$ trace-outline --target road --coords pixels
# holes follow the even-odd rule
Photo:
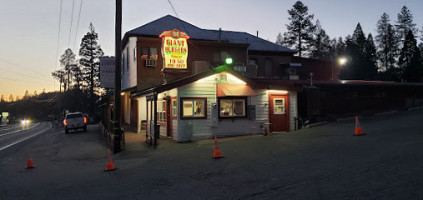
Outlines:
[[[359,118],[366,136],[352,136],[354,129],[354,120],[349,120],[287,133],[265,136],[258,135],[219,139],[219,146],[225,158],[217,160],[211,159],[214,141],[208,140],[180,144],[170,140],[162,139],[155,150],[142,142],[129,145],[126,151],[113,156],[113,160],[118,170],[111,172],[104,172],[106,165],[106,147],[96,125],[88,126],[88,132],[77,132],[67,135],[59,128],[54,128],[32,139],[23,146],[17,145],[5,155],[0,155],[0,199],[423,199],[423,111],[408,111],[386,116],[368,117]],[[28,170],[24,169],[26,154],[30,150],[37,168]]]
[[[6,150],[11,147],[18,144],[30,139],[38,135],[43,133],[49,129],[51,128],[51,123],[47,122],[37,122],[35,123],[31,123],[23,125],[19,124],[6,125],[0,126],[0,152]]]

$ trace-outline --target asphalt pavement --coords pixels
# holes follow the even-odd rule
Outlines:
[[[205,140],[188,143],[177,143],[163,137],[155,149],[143,142],[144,135],[140,134],[128,133],[126,150],[112,157],[117,170],[110,172],[105,172],[107,157],[107,146],[101,136],[97,125],[88,126],[88,132],[77,132],[67,135],[59,128],[53,128],[45,133],[31,139],[24,145],[17,145],[0,155],[0,199],[423,199],[423,110],[407,111],[384,116],[360,117],[360,123],[366,136],[353,136],[355,120],[347,120],[287,133],[272,134],[268,136],[255,135],[219,139],[219,146],[224,158],[216,160],[212,159],[214,140]],[[28,153],[32,155],[36,168],[32,169],[24,169]]]

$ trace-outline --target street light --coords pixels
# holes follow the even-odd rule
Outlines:
[[[347,60],[345,57],[342,57],[338,59],[338,62],[340,66],[342,66],[346,64]]]

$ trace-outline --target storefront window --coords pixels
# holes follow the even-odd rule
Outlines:
[[[219,117],[224,117],[222,118],[229,117],[245,117],[246,115],[246,99],[244,98],[233,98],[229,99],[219,99],[219,109],[220,107]]]
[[[207,106],[206,98],[183,98],[181,99],[182,103],[182,107],[181,112],[182,110],[181,116],[186,119],[187,118],[207,118],[206,111],[206,104]]]
[[[172,116],[175,117],[177,116],[177,99],[172,99]]]
[[[158,122],[166,122],[166,116],[165,101],[163,100],[159,100],[157,104],[157,115],[158,119],[157,117]]]

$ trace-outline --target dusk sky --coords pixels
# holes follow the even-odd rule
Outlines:
[[[87,33],[90,22],[92,22],[99,37],[99,42],[106,56],[114,56],[114,31],[115,1],[111,0],[63,0],[61,20],[59,33],[60,0],[0,0],[0,93],[8,100],[10,94],[23,96],[26,89],[32,94],[36,90],[39,94],[43,89],[47,91],[58,90],[58,82],[52,81],[51,72],[60,68],[58,60],[66,48],[70,48],[77,54],[82,36]],[[215,0],[211,1],[199,0],[170,0],[181,19],[201,28],[248,32],[254,35],[259,31],[259,37],[274,42],[278,33],[287,31],[285,25],[289,23],[287,10],[292,8],[296,0]],[[314,20],[319,20],[323,28],[331,38],[351,35],[359,21],[366,35],[371,32],[375,36],[376,23],[384,12],[388,13],[393,24],[397,19],[397,15],[403,6],[407,6],[413,15],[417,27],[421,30],[423,25],[423,0],[302,0],[309,9],[309,13],[314,15]],[[127,31],[169,14],[176,16],[167,0],[144,1],[138,0],[123,0],[123,11],[122,36]],[[83,1],[80,16],[79,11],[81,1]],[[72,21],[72,3],[74,8]]]

